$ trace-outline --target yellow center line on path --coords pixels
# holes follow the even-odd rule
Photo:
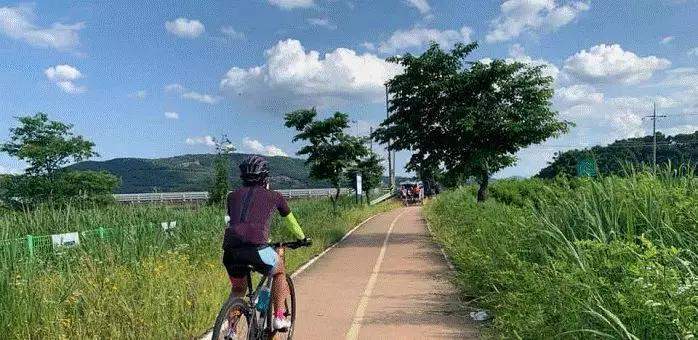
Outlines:
[[[356,310],[351,326],[346,335],[346,340],[354,340],[358,339],[359,332],[361,327],[361,323],[364,317],[369,300],[375,287],[385,254],[389,238],[395,225],[398,220],[407,210],[403,210],[400,214],[397,215],[390,225],[385,237],[379,254],[368,282],[366,286],[359,304]]]

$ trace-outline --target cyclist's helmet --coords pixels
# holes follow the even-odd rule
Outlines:
[[[241,174],[240,176],[243,181],[245,185],[249,185],[264,184],[269,176],[268,162],[265,158],[257,155],[251,155],[242,162],[239,167]]]

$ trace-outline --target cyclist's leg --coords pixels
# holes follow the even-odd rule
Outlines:
[[[279,249],[278,252],[276,265],[272,272],[273,282],[271,294],[276,318],[284,318],[285,306],[284,302],[289,293],[288,281],[286,280],[283,249]]]
[[[249,268],[247,263],[249,262],[241,251],[224,251],[223,262],[229,277],[231,283],[232,293],[235,297],[240,297],[244,296],[247,290],[247,278],[250,274]]]

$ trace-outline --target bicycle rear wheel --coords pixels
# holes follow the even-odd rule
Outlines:
[[[293,336],[294,328],[296,320],[296,301],[295,290],[293,282],[290,276],[286,274],[286,279],[288,284],[289,290],[289,295],[285,298],[284,302],[285,310],[285,317],[291,321],[291,326],[288,330],[284,331],[274,331],[270,332],[269,339],[284,339],[291,340]],[[274,315],[273,307],[270,303],[270,309],[268,315],[267,324],[271,327]]]
[[[211,338],[213,340],[226,340],[233,339],[233,334],[237,335],[237,339],[247,339],[250,329],[250,316],[251,314],[249,306],[241,298],[231,298],[223,305],[216,319]]]

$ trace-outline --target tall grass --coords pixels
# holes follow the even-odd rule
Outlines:
[[[37,248],[34,258],[29,258],[22,248],[3,253],[0,269],[0,330],[2,338],[39,338],[54,339],[77,338],[193,338],[209,328],[223,300],[229,291],[229,282],[220,261],[224,209],[209,207],[193,208],[162,206],[113,206],[75,209],[70,206],[61,210],[43,209],[20,213],[14,212],[0,216],[0,234],[10,239],[27,233],[40,234],[85,230],[103,227],[111,228],[104,239],[93,235],[85,237],[80,247],[57,252],[50,249]],[[338,215],[332,214],[332,204],[326,200],[302,200],[290,202],[292,209],[306,232],[314,241],[313,247],[287,252],[287,266],[292,270],[342,236],[347,229],[372,214],[392,207],[390,203],[372,207],[357,207],[346,202]],[[169,236],[160,229],[159,222],[177,220],[177,229]],[[272,238],[282,240],[288,237],[275,219]]]
[[[696,256],[698,249],[698,183],[690,171],[678,177],[669,169],[658,174],[631,171],[626,178],[613,177],[598,179],[560,179],[548,182],[537,180],[496,182],[492,191],[493,200],[477,205],[470,187],[444,193],[427,207],[427,215],[439,239],[453,258],[458,270],[458,282],[465,294],[478,297],[477,304],[494,312],[492,332],[508,337],[537,338],[585,338],[612,337],[624,339],[693,338],[698,332],[698,282]]]

